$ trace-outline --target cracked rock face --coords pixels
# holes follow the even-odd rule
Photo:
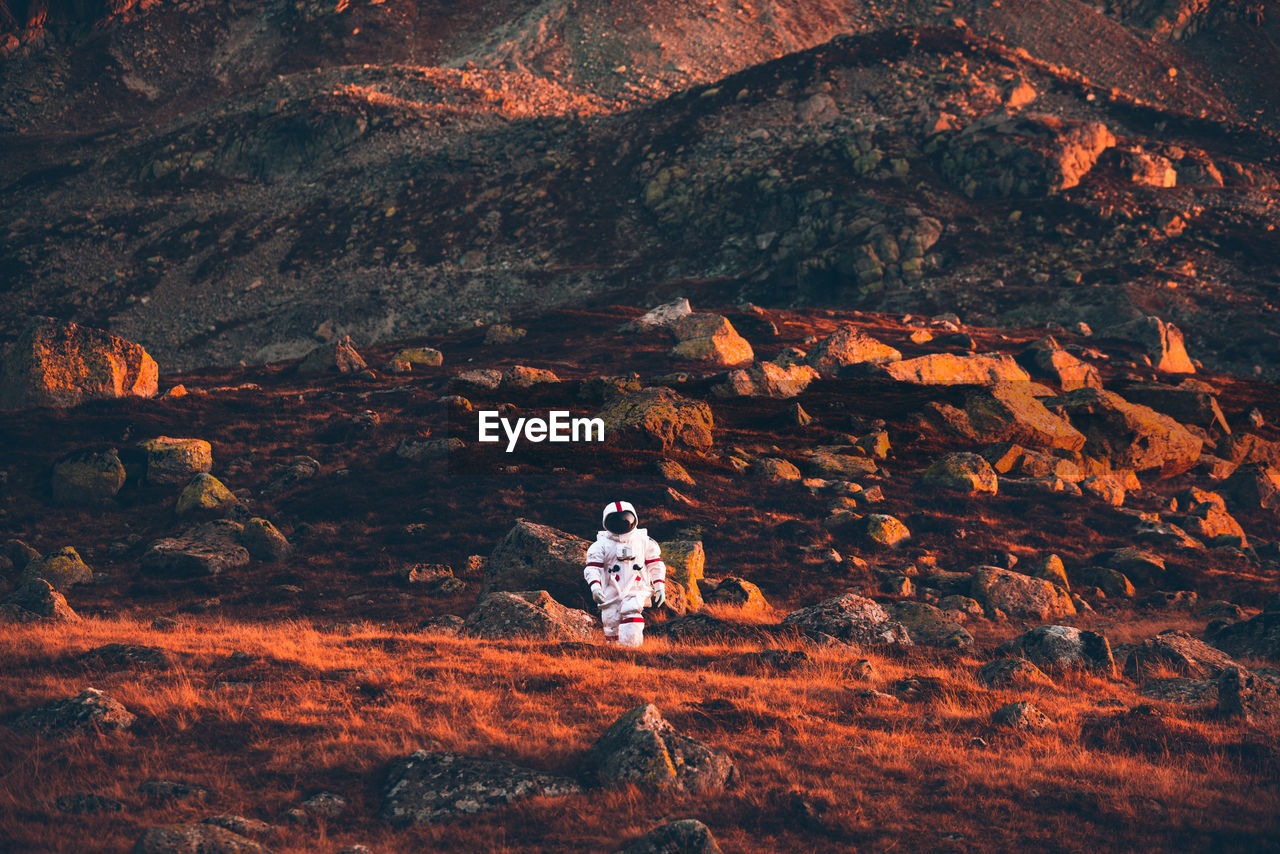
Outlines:
[[[720,791],[735,777],[733,762],[726,756],[693,739],[678,733],[664,720],[656,706],[647,704],[635,708],[616,721],[598,740],[588,754],[587,765],[592,776],[601,784],[635,784],[651,789],[673,789],[697,793]]]
[[[526,796],[560,796],[579,792],[582,788],[574,781],[502,761],[474,758],[452,753],[420,750],[392,764],[384,789],[381,816],[385,821],[400,825],[439,822],[458,816],[474,814],[505,805]]]

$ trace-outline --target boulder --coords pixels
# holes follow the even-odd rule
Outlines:
[[[1240,465],[1233,474],[1219,485],[1218,489],[1225,498],[1231,502],[1232,506],[1241,510],[1265,509],[1280,514],[1280,470],[1263,463]]]
[[[1215,627],[1206,632],[1205,639],[1215,647],[1237,658],[1260,658],[1280,660],[1280,611],[1267,610],[1249,619]]]
[[[1156,583],[1164,579],[1166,567],[1164,559],[1152,552],[1132,547],[1124,547],[1099,553],[1094,560],[1099,565],[1122,572],[1127,576],[1148,583]]]
[[[1196,463],[1203,444],[1203,440],[1172,419],[1147,407],[1131,403],[1113,392],[1092,388],[1081,388],[1044,401],[1048,406],[1060,407],[1065,410],[1072,424],[1087,437],[1081,453],[1090,457],[1109,460],[1114,467],[1139,472],[1154,471],[1161,477],[1169,477],[1186,472]]]
[[[1137,345],[1148,355],[1153,366],[1161,373],[1182,374],[1194,374],[1196,369],[1185,349],[1182,333],[1177,327],[1154,316],[1146,316],[1103,330],[1106,336],[1127,341]]]
[[[622,326],[619,331],[649,331],[669,328],[677,321],[691,314],[692,310],[689,300],[685,298],[679,298],[670,302],[657,306],[638,318]]]
[[[674,581],[684,588],[689,606],[693,610],[701,609],[703,603],[699,583],[704,578],[705,568],[705,552],[701,541],[672,541],[660,543],[661,556],[667,569],[666,576],[669,582]]]
[[[243,528],[240,524],[227,520],[215,520],[195,527],[175,537],[163,538],[152,543],[142,557],[141,566],[144,571],[179,578],[217,575],[224,570],[247,564],[250,559],[249,553],[240,543]]]
[[[714,393],[723,397],[764,397],[783,399],[797,396],[819,377],[819,373],[807,365],[797,364],[781,366],[771,362],[757,362],[747,369],[739,369],[730,372],[725,383],[712,389]]]
[[[993,715],[992,720],[995,725],[1019,731],[1042,731],[1052,729],[1054,724],[1039,708],[1027,701],[1018,701],[1006,705],[997,710]]]
[[[616,854],[721,854],[721,850],[708,827],[700,821],[693,819],[683,819],[659,826],[618,851]]]
[[[797,466],[784,459],[772,457],[762,457],[753,461],[751,465],[751,472],[753,476],[770,482],[782,482],[786,481],[797,482],[803,478]]]
[[[833,480],[854,480],[874,474],[879,470],[875,461],[865,456],[849,453],[853,449],[843,446],[819,446],[818,448],[802,453],[802,462],[808,472],[815,476]]]
[[[1250,433],[1238,433],[1227,436],[1220,440],[1218,450],[1219,456],[1238,466],[1252,463],[1266,465],[1280,470],[1280,441],[1272,442]]]
[[[895,516],[890,516],[883,513],[871,513],[866,516],[865,525],[867,539],[879,546],[887,548],[893,548],[911,539],[911,531]]]
[[[496,391],[502,383],[502,371],[494,368],[484,368],[465,371],[458,374],[450,380],[450,387],[489,391]]]
[[[241,534],[241,542],[252,558],[263,561],[277,561],[286,557],[292,552],[292,546],[280,531],[267,519],[255,517],[245,522]]]
[[[137,841],[132,850],[132,854],[269,854],[269,849],[254,841],[223,827],[202,822],[196,823],[167,825],[148,828]]]
[[[383,789],[380,815],[383,820],[396,825],[426,824],[474,814],[500,807],[529,796],[557,797],[580,792],[581,788],[575,781],[498,760],[473,758],[453,753],[421,750],[391,764]]]
[[[486,564],[481,594],[502,591],[546,590],[563,605],[580,606],[590,602],[582,575],[590,542],[554,528],[520,518],[495,548]]]
[[[167,669],[173,662],[166,651],[158,647],[137,644],[121,643],[109,643],[92,649],[78,657],[79,661],[91,666],[118,669],[148,668]]]
[[[1020,657],[994,659],[982,665],[977,674],[978,681],[992,688],[1025,688],[1052,685],[1052,681],[1041,670],[1028,660]]]
[[[31,578],[21,584],[0,606],[0,620],[15,622],[29,622],[44,621],[58,623],[78,622],[80,618],[68,604],[64,596],[56,591],[48,581],[42,578]]]
[[[660,449],[665,452],[678,447],[704,451],[711,446],[714,422],[711,409],[705,402],[685,398],[666,387],[649,387],[632,394],[620,394],[607,403],[598,415],[605,422],[606,436],[628,443]]]
[[[461,633],[468,636],[486,639],[591,640],[596,620],[585,612],[564,607],[543,590],[516,593],[501,591],[484,595],[464,622]]]
[[[708,581],[704,593],[705,603],[732,606],[753,613],[767,612],[770,608],[758,586],[741,578],[728,577],[714,583]]]
[[[47,581],[56,591],[64,592],[76,584],[89,583],[93,582],[93,572],[73,547],[67,546],[55,553],[31,560],[23,570],[22,579],[27,580],[41,578]]]
[[[1031,448],[1058,449],[1078,452],[1086,444],[1086,437],[1066,420],[1050,412],[1033,393],[1033,386],[1028,383],[1001,382],[967,396],[965,410],[972,428],[978,439],[985,442],[1009,441]]]
[[[182,491],[176,503],[175,512],[180,516],[198,512],[225,511],[240,504],[239,499],[218,479],[207,473],[199,473],[193,478]]]
[[[720,315],[705,313],[693,313],[675,320],[669,327],[679,341],[672,350],[671,355],[679,358],[708,363],[716,367],[732,367],[754,361],[754,353],[750,344],[738,334],[728,319]]]
[[[299,374],[312,375],[334,373],[347,374],[360,372],[366,369],[367,365],[356,349],[350,335],[344,335],[332,342],[313,349],[299,364],[297,370]]]
[[[1138,682],[1143,682],[1152,676],[1172,674],[1193,679],[1215,679],[1224,669],[1237,666],[1230,656],[1183,631],[1170,629],[1145,640],[1132,650],[1125,661],[1123,671],[1125,676]]]
[[[792,627],[811,637],[822,634],[850,644],[910,646],[913,642],[905,627],[891,619],[885,609],[872,600],[854,593],[848,593],[790,613],[781,622],[782,626]]]
[[[389,360],[392,364],[400,363],[409,365],[411,369],[415,368],[440,367],[443,363],[443,354],[439,350],[428,347],[418,347],[414,348],[402,348],[395,352]]]
[[[691,614],[655,624],[646,628],[646,637],[665,638],[680,644],[750,643],[761,644],[769,642],[770,636],[762,629],[752,624],[729,621],[705,614]]]
[[[854,365],[879,365],[901,361],[902,355],[900,351],[877,340],[850,324],[842,324],[832,334],[815,345],[806,355],[806,362],[824,376],[838,376],[842,368]]]
[[[998,482],[996,473],[986,459],[975,453],[962,452],[949,454],[937,460],[926,469],[921,479],[925,485],[962,492],[996,494],[998,490]]]
[[[926,355],[885,364],[879,369],[893,380],[924,385],[953,385],[958,384],[991,385],[1001,382],[1025,382],[1030,380],[1029,375],[1009,355],[999,354],[961,355],[949,353],[939,353]]]
[[[1263,677],[1242,667],[1233,666],[1224,669],[1217,678],[1219,712],[1228,717],[1238,717],[1250,722],[1280,722],[1280,689]]]
[[[528,389],[540,384],[553,383],[559,383],[560,379],[557,374],[550,370],[530,367],[521,365],[506,367],[501,373],[501,387],[508,389]]]
[[[147,456],[146,481],[151,484],[187,484],[196,474],[209,472],[212,467],[211,444],[205,440],[162,437],[138,443]]]
[[[1248,547],[1248,539],[1241,525],[1227,510],[1223,496],[1215,492],[1209,492],[1193,487],[1180,497],[1180,504],[1186,507],[1186,513],[1170,517],[1170,521],[1206,543],[1215,544],[1231,544],[1241,548]]]
[[[49,736],[63,736],[92,731],[102,732],[128,729],[136,719],[124,706],[103,692],[93,688],[87,688],[73,698],[53,701],[20,714],[10,725],[13,730],[37,732]]]
[[[94,506],[115,497],[126,481],[126,471],[115,448],[99,451],[91,450],[79,451],[65,457],[55,463],[52,475],[52,493],[54,502],[61,505],[77,505]]]
[[[584,762],[588,775],[600,785],[621,785],[632,784],[655,791],[671,790],[701,794],[717,793],[733,780],[735,769],[730,759],[695,740],[677,733],[662,717],[656,705],[644,704],[633,709],[614,722],[589,750]]]
[[[1131,402],[1147,406],[1171,417],[1184,424],[1193,424],[1205,428],[1217,428],[1227,434],[1232,433],[1211,387],[1193,380],[1187,380],[1176,386],[1153,383],[1140,383],[1124,387],[1123,396]]]
[[[1075,615],[1076,610],[1067,591],[1049,581],[1039,578],[1034,578],[1012,571],[990,566],[981,566],[974,569],[969,595],[983,605],[989,613],[999,610],[1014,618],[1030,618],[1042,620]]]
[[[913,642],[918,645],[948,649],[960,649],[973,647],[974,637],[958,623],[948,618],[940,608],[923,602],[902,601],[884,607],[890,619],[904,626]]]
[[[487,326],[483,341],[486,346],[490,346],[512,344],[522,340],[527,336],[527,329],[504,323],[497,323]]]
[[[158,365],[142,347],[104,331],[44,317],[28,325],[8,349],[0,365],[0,409],[17,409],[35,406],[72,407],[87,400],[120,398],[127,396],[154,397],[158,389]]]
[[[1070,587],[1064,564],[1060,557],[1056,554],[1048,554],[1038,559],[1028,567],[1028,571],[1031,576],[1049,581],[1069,592]]]
[[[1102,388],[1102,383],[1099,373],[1094,367],[1061,348],[1053,338],[1046,338],[1031,345],[1022,355],[1019,360],[1033,375],[1050,380],[1066,391],[1087,387]]]
[[[1087,670],[1108,677],[1116,676],[1116,667],[1109,643],[1104,635],[1067,626],[1049,625],[1034,628],[1001,645],[998,650],[1003,654],[1024,657],[1043,669],[1053,671],[1077,669]]]

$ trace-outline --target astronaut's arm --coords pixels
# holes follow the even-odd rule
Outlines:
[[[661,558],[661,550],[659,544],[655,541],[649,538],[645,558],[645,569],[651,584],[665,584],[666,567]]]
[[[600,588],[604,566],[604,550],[602,545],[595,543],[588,549],[584,571],[584,579],[593,592]]]

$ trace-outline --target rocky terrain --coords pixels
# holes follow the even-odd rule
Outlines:
[[[917,0],[432,2],[428,0],[0,0],[0,582],[0,849],[7,851],[259,852],[534,851],[1265,851],[1280,839],[1280,234],[1280,16],[1270,1]],[[604,501],[630,499],[669,564],[670,594],[636,652],[606,646],[580,573]],[[541,441],[534,420],[599,419],[603,440]],[[493,414],[524,431],[480,441]]]
[[[448,335],[364,348],[346,337],[291,362],[160,375],[139,345],[86,327],[45,320],[19,336],[0,373],[4,527],[0,717],[5,727],[0,825],[13,850],[256,851],[528,850],[726,851],[912,849],[1264,850],[1277,835],[1280,713],[1280,405],[1275,383],[1199,369],[1175,327],[1143,321],[1118,338],[1062,329],[989,329],[949,317],[703,307],[680,300],[653,309],[562,310]],[[645,648],[632,652],[605,647],[580,576],[600,504],[622,493],[635,502],[670,566],[670,604],[650,614]],[[480,410],[514,420],[561,410],[606,424],[604,443],[479,443]]]
[[[159,2],[88,4],[15,0],[1,17],[0,138],[8,155],[0,166],[0,334],[15,335],[28,314],[52,314],[114,330],[142,343],[170,370],[291,358],[345,333],[367,343],[448,331],[550,308],[652,303],[683,294],[709,302],[959,314],[990,326],[1085,322],[1097,328],[1152,314],[1181,327],[1207,364],[1246,375],[1274,373],[1277,235],[1277,20],[1264,3],[1118,3],[1100,10],[1080,2],[742,2],[609,4],[586,2],[440,4],[407,0],[261,3]]]

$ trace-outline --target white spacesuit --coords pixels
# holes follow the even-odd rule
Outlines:
[[[648,537],[645,529],[636,528],[637,520],[635,509],[628,501],[614,501],[605,507],[602,516],[603,530],[598,532],[597,539],[588,550],[584,575],[595,601],[600,607],[606,640],[628,646],[640,646],[643,639],[644,619],[641,611],[649,603],[656,607],[665,601],[665,580],[666,568],[660,557],[660,546]]]

